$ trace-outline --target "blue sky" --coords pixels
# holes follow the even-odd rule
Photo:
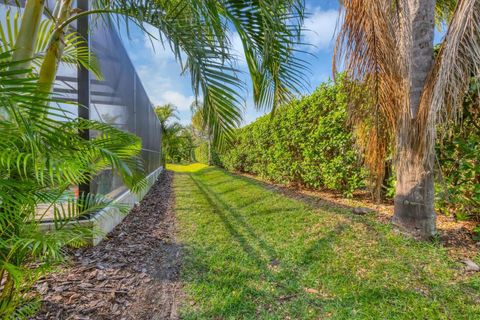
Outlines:
[[[152,43],[140,30],[132,30],[130,39],[123,38],[126,47],[151,100],[155,105],[171,103],[178,108],[180,120],[183,124],[189,124],[191,119],[190,106],[194,99],[188,75],[180,75],[181,70],[173,55],[169,50],[165,50],[158,42]],[[332,77],[332,68],[333,38],[339,14],[339,5],[338,0],[306,0],[306,10],[307,16],[304,27],[308,30],[304,35],[304,42],[312,45],[305,48],[313,55],[306,55],[306,59],[310,65],[311,72],[305,80],[308,84],[309,92],[313,91],[320,83]],[[248,124],[266,112],[256,111],[249,92],[247,93],[243,124]],[[233,46],[239,54],[241,50],[241,44],[238,36],[233,38]],[[244,73],[244,79],[251,89],[246,71],[246,65],[240,61],[239,67]],[[437,31],[435,37],[436,43],[440,42],[444,33]],[[151,32],[154,34],[156,30],[152,28]]]
[[[190,105],[194,98],[191,88],[189,76],[180,75],[181,70],[170,51],[165,49],[158,43],[152,44],[150,40],[138,30],[133,30],[129,39],[125,37],[123,39],[126,47],[151,100],[155,104],[173,103],[178,108],[181,122],[185,125],[189,123],[191,118]],[[310,65],[311,73],[306,80],[310,91],[331,76],[332,41],[338,15],[338,0],[306,0],[308,16],[305,22],[305,27],[311,31],[305,33],[305,42],[314,45],[308,49],[316,57],[306,57]],[[246,109],[244,115],[244,124],[249,123],[264,113],[256,111],[248,91],[246,101]],[[233,44],[238,52],[241,48],[239,37],[233,37]],[[238,67],[246,72],[245,64],[241,61]],[[245,73],[244,77],[248,84],[248,78]]]

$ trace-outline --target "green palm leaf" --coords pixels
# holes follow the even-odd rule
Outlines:
[[[90,51],[88,46],[84,39],[75,32],[70,32],[65,35],[64,41],[65,43],[65,49],[61,59],[64,63],[76,66],[83,66],[94,74],[99,79],[103,79],[97,57]],[[6,52],[14,50],[20,26],[19,10],[7,10],[5,21],[0,21],[0,44],[1,42],[0,52]],[[34,68],[40,68],[45,53],[49,44],[51,35],[55,29],[55,23],[49,19],[45,19],[41,22],[35,45],[35,55],[33,61]]]
[[[231,140],[233,129],[241,123],[243,110],[245,103],[242,97],[247,88],[238,76],[239,71],[235,67],[238,57],[231,53],[232,31],[238,32],[242,41],[250,75],[253,85],[254,100],[258,108],[271,110],[295,96],[305,87],[304,74],[307,69],[307,63],[297,57],[304,14],[304,3],[300,0],[264,1],[251,0],[247,1],[240,0],[170,1],[97,0],[92,2],[93,11],[79,13],[77,17],[69,18],[68,23],[85,14],[96,14],[109,23],[119,24],[125,22],[128,30],[128,21],[132,21],[146,31],[145,22],[159,29],[158,39],[167,47],[171,49],[184,71],[191,75],[193,92],[204,101],[205,109],[204,116],[216,144],[221,145]]]

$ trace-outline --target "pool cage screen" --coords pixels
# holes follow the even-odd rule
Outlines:
[[[83,17],[76,22],[74,27],[88,42],[91,49],[98,61],[102,75],[102,79],[98,79],[84,68],[76,70],[63,66],[60,67],[54,91],[69,99],[79,101],[78,110],[71,110],[80,117],[103,122],[135,134],[142,139],[142,157],[144,161],[145,172],[148,176],[161,166],[161,125],[154,111],[153,106],[142,84],[114,26],[100,19],[93,21],[88,17]],[[102,194],[114,199],[127,190],[118,175],[111,170],[106,170],[93,179],[90,183],[79,187],[81,191]],[[84,10],[88,8],[88,1],[78,1],[78,7]],[[85,132],[83,137],[88,138],[94,137],[95,132]]]

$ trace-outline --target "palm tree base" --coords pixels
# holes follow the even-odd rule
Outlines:
[[[392,219],[393,224],[417,238],[428,240],[433,238],[436,234],[436,215],[433,204],[433,175],[429,174],[424,177],[421,182],[408,189],[409,191],[405,193],[396,195],[394,201],[394,215]]]

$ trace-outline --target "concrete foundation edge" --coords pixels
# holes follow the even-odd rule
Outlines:
[[[116,226],[122,222],[126,215],[119,212],[118,208],[109,207],[99,212],[88,220],[81,221],[75,223],[87,227],[94,229],[94,235],[90,241],[90,245],[97,245],[104,239],[107,234],[113,230]],[[142,200],[143,198],[156,181],[158,177],[163,170],[163,166],[158,168],[147,177],[148,186],[144,191],[139,194],[135,194],[130,191],[127,191],[114,200],[118,203],[126,204],[129,208],[133,208],[135,204]],[[54,229],[54,224],[50,222],[40,224],[41,230],[45,231]]]

